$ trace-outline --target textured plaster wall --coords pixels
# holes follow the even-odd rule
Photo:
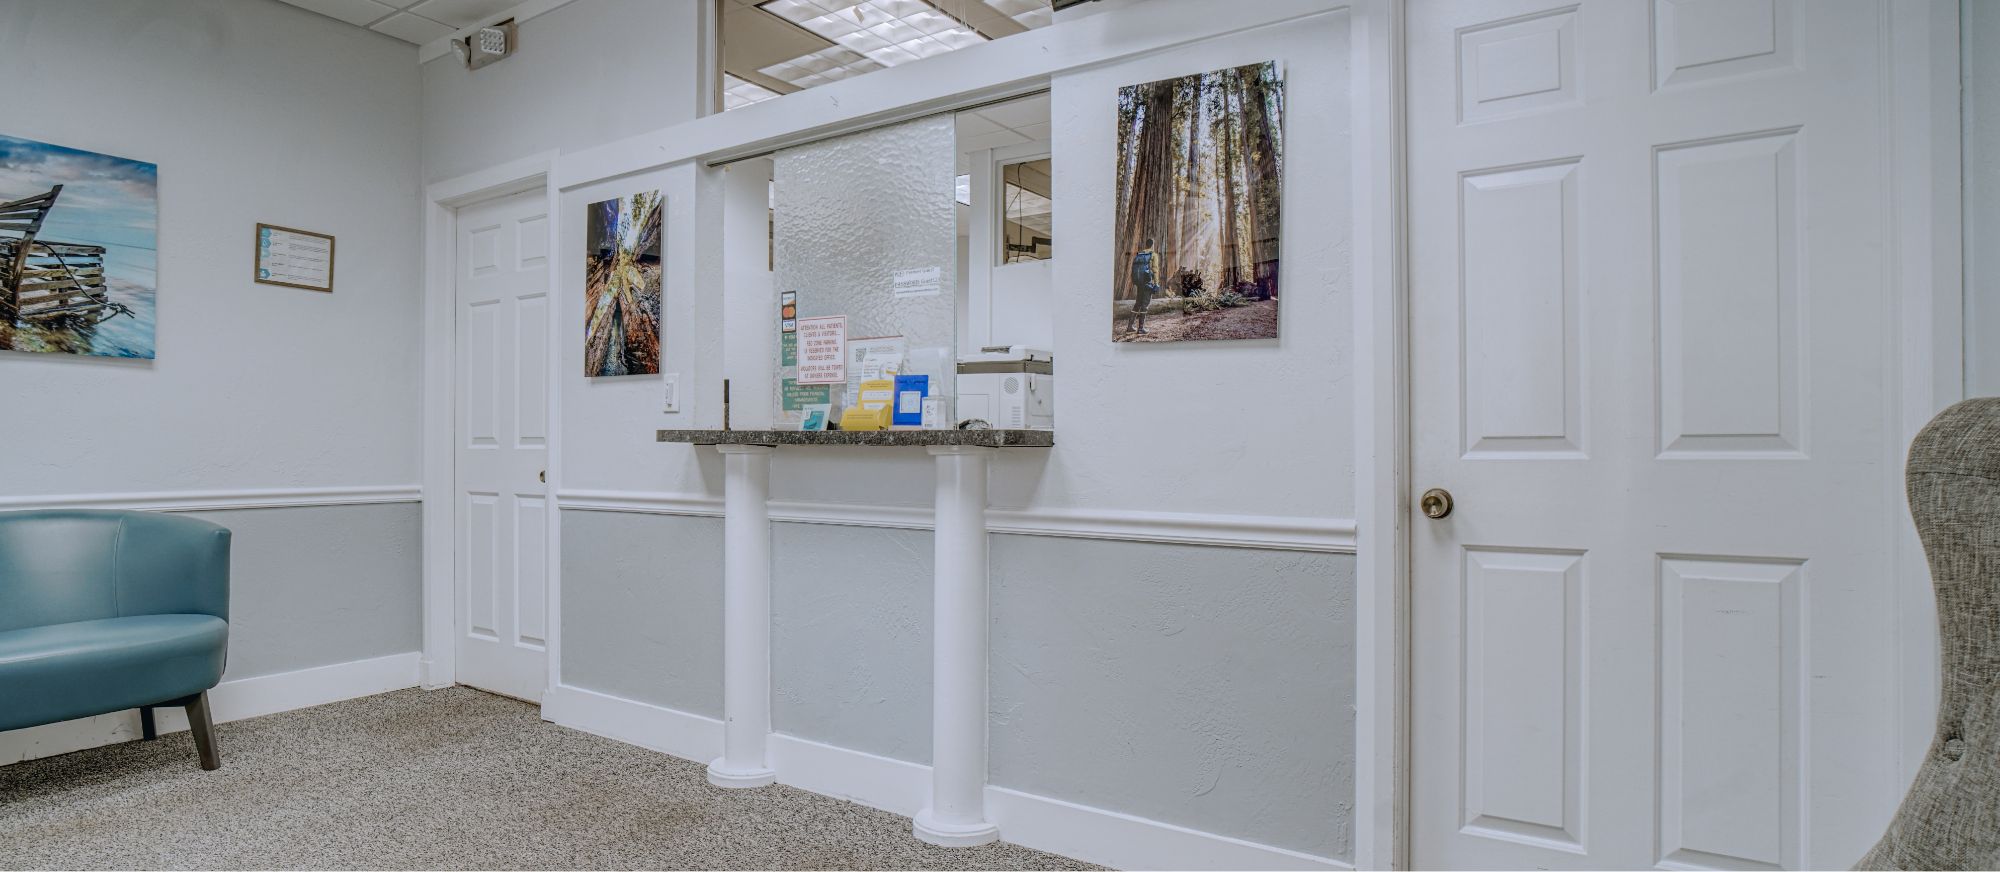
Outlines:
[[[226,681],[417,651],[421,648],[420,506],[415,503],[236,510],[188,513],[232,530],[230,636]]]
[[[566,510],[562,513],[563,677],[564,684],[717,718],[722,716],[722,520],[713,518]]]
[[[1323,856],[1351,858],[1354,734],[1353,557],[1341,555],[997,535],[992,538],[991,779],[993,784]]]
[[[929,531],[781,523],[773,524],[773,730],[832,745],[924,764],[930,763],[931,743],[933,543]]]

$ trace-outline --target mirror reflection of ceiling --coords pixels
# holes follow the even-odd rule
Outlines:
[[[1051,0],[723,0],[723,109],[728,110],[830,82],[1046,26],[1052,21]]]

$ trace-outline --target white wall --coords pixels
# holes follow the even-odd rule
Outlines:
[[[1257,31],[1054,78],[1055,227],[1063,242],[1052,264],[1060,426],[1054,451],[1005,453],[993,473],[993,505],[1008,508],[1274,516],[1337,524],[1353,516],[1353,438],[1350,426],[1351,283],[1345,26]],[[1286,280],[1278,340],[1147,345],[1110,343],[1111,215],[1114,92],[1124,84],[1277,58],[1287,65],[1288,95],[1302,109],[1288,113],[1283,242]],[[720,358],[703,351],[675,361],[677,353],[696,350],[668,336],[666,370],[681,374],[682,394],[697,401],[677,416],[660,416],[653,379],[566,379],[562,490],[622,490],[720,497],[719,466],[692,448],[650,442],[655,428],[719,426]],[[923,459],[883,453],[787,451],[774,460],[773,499],[928,506],[932,474]],[[1115,27],[1151,12],[1148,27],[1177,27],[1190,38],[1233,26],[1195,11],[1185,23],[1144,3],[1092,13]],[[729,309],[729,358],[742,364],[734,348],[769,329],[768,308],[747,302]],[[700,299],[712,298],[717,266],[668,257],[669,285],[679,276]],[[680,162],[660,171],[690,192],[699,180],[721,186],[722,172]],[[727,271],[730,294],[755,291],[734,275],[762,259],[761,246],[745,246]],[[584,0],[549,15],[619,16],[623,7]],[[767,399],[752,394],[735,407],[736,424],[765,420]],[[768,380],[769,372],[727,372],[737,385]],[[581,279],[566,270],[557,280],[573,301]],[[668,303],[668,331],[694,315]],[[619,187],[592,182],[589,195],[567,201],[587,202]],[[724,250],[719,243],[696,245],[704,256]],[[699,317],[701,341],[715,322]]]
[[[421,65],[423,176],[428,184],[553,150],[570,152],[693,119],[700,101],[697,55],[701,36],[700,3],[642,0],[577,0],[521,24],[518,54],[480,70],[468,70],[449,53]],[[705,477],[691,449],[656,445],[652,434],[675,419],[690,420],[706,405],[719,427],[720,365],[698,368],[697,361],[720,351],[720,298],[706,328],[697,318],[696,262],[707,257],[719,277],[720,199],[696,212],[695,185],[721,180],[685,165],[571,190],[562,197],[565,217],[590,202],[645,189],[666,194],[662,375],[586,379],[582,363],[581,265],[570,253],[580,249],[580,226],[562,225],[563,248],[552,258],[562,335],[578,338],[560,345],[559,385],[563,412],[552,479],[564,489],[676,490]],[[664,375],[677,374],[682,398],[678,417],[663,414]],[[714,464],[713,483],[719,493],[720,465]]]
[[[1010,453],[995,468],[993,502],[998,507],[1059,511],[1136,511],[1291,518],[1336,527],[1352,516],[1351,349],[1345,50],[1344,36],[1325,28],[1306,38],[1277,32],[1181,48],[1056,79],[1056,227],[1068,247],[1053,262],[1062,427],[1054,451]],[[1287,278],[1279,340],[1117,347],[1108,341],[1110,259],[1110,162],[1089,157],[1113,147],[1110,104],[1116,85],[1204,69],[1203,62],[1268,59],[1283,53],[1299,110],[1289,114],[1284,246]],[[677,129],[696,114],[699,29],[692,3],[579,0],[524,23],[519,56],[470,72],[449,55],[423,65],[425,179],[434,181],[555,148],[568,159],[595,146]],[[709,452],[652,441],[655,428],[719,426],[723,354],[740,366],[745,338],[769,330],[762,308],[739,299],[724,312],[697,311],[726,280],[731,294],[755,289],[721,268],[723,213],[713,203],[688,203],[697,187],[723,191],[725,172],[681,160],[645,171],[644,178],[589,182],[565,192],[563,210],[630,188],[657,186],[669,196],[665,372],[679,374],[682,412],[662,414],[660,377],[584,379],[571,364],[580,343],[564,342],[559,492],[615,491],[700,499],[720,496],[720,466]],[[929,465],[902,456],[784,452],[773,469],[774,499],[921,506],[931,500]],[[1105,2],[1065,15],[1115,42],[1165,30],[1189,39],[1241,26],[1192,4]],[[805,92],[809,97],[839,102],[843,86],[920,89],[912,68]],[[558,254],[556,283],[566,333],[579,336],[576,270]],[[768,402],[754,394],[737,398],[737,425],[763,420]],[[766,373],[727,372],[740,386],[764,381]],[[1275,36],[1310,50],[1268,48]]]
[[[579,0],[521,23],[518,54],[478,70],[468,70],[451,53],[422,64],[424,180],[435,182],[552,149],[571,151],[693,119],[698,99],[696,53],[701,34],[698,3],[693,0]]]
[[[196,0],[175,3],[26,1],[0,5],[0,76],[9,93],[2,133],[153,162],[159,167],[157,360],[146,362],[0,352],[7,432],[0,458],[0,496],[311,487],[412,485],[417,479],[416,422],[420,325],[417,230],[418,106],[414,47],[275,2]],[[327,294],[255,284],[250,279],[254,225],[261,220],[337,236],[336,290]]]

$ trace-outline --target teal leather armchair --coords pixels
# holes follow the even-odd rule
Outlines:
[[[134,708],[141,709],[150,739],[152,707],[185,706],[204,769],[217,769],[221,763],[205,692],[221,680],[227,651],[230,530],[198,519],[145,512],[82,510],[0,511],[0,732]]]

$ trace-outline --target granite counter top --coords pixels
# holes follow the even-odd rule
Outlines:
[[[1052,447],[1053,431],[1044,430],[1006,429],[969,430],[927,430],[915,429],[867,431],[733,430],[663,430],[657,431],[657,442],[705,445],[827,445],[894,447],[963,446],[1002,448],[1027,447]]]

